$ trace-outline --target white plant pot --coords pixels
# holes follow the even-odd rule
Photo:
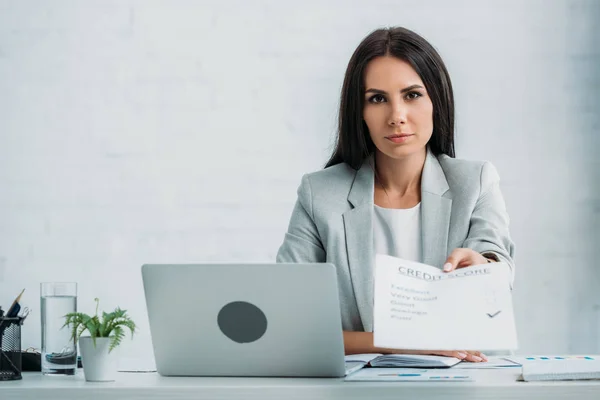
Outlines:
[[[91,337],[86,336],[79,339],[79,346],[81,351],[84,374],[86,381],[103,382],[113,381],[116,379],[118,358],[116,349],[109,353],[110,342],[111,338],[96,338],[96,344],[95,348]]]

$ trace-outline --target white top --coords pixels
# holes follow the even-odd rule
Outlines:
[[[374,205],[374,217],[373,221],[374,239],[374,245],[375,253],[387,255],[418,262],[422,262],[421,206],[421,202],[414,207],[409,209],[394,209],[384,208]]]

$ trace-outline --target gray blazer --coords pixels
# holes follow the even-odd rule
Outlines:
[[[371,158],[366,160],[358,171],[343,163],[304,176],[298,190],[298,196],[284,240],[277,254],[277,262],[328,262],[336,265],[340,300],[343,329],[351,331],[373,331],[374,250],[372,224],[374,204],[374,175]],[[437,157],[428,150],[421,180],[421,203],[423,263],[441,268],[447,257],[455,248],[466,247],[481,253],[492,252],[511,267],[514,277],[514,245],[509,235],[509,219],[499,185],[499,177],[495,168],[491,163],[455,159],[444,155]]]

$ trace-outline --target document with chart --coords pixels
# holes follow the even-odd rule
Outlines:
[[[375,266],[374,325],[374,346],[384,348],[438,350],[505,350],[517,348],[517,339],[510,286],[510,269],[506,263],[491,263],[463,268],[447,273],[436,267],[384,255],[377,255]]]

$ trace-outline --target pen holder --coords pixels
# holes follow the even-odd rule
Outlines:
[[[22,379],[21,329],[23,318],[19,317],[10,318],[0,317],[0,381],[11,380],[17,380]]]

